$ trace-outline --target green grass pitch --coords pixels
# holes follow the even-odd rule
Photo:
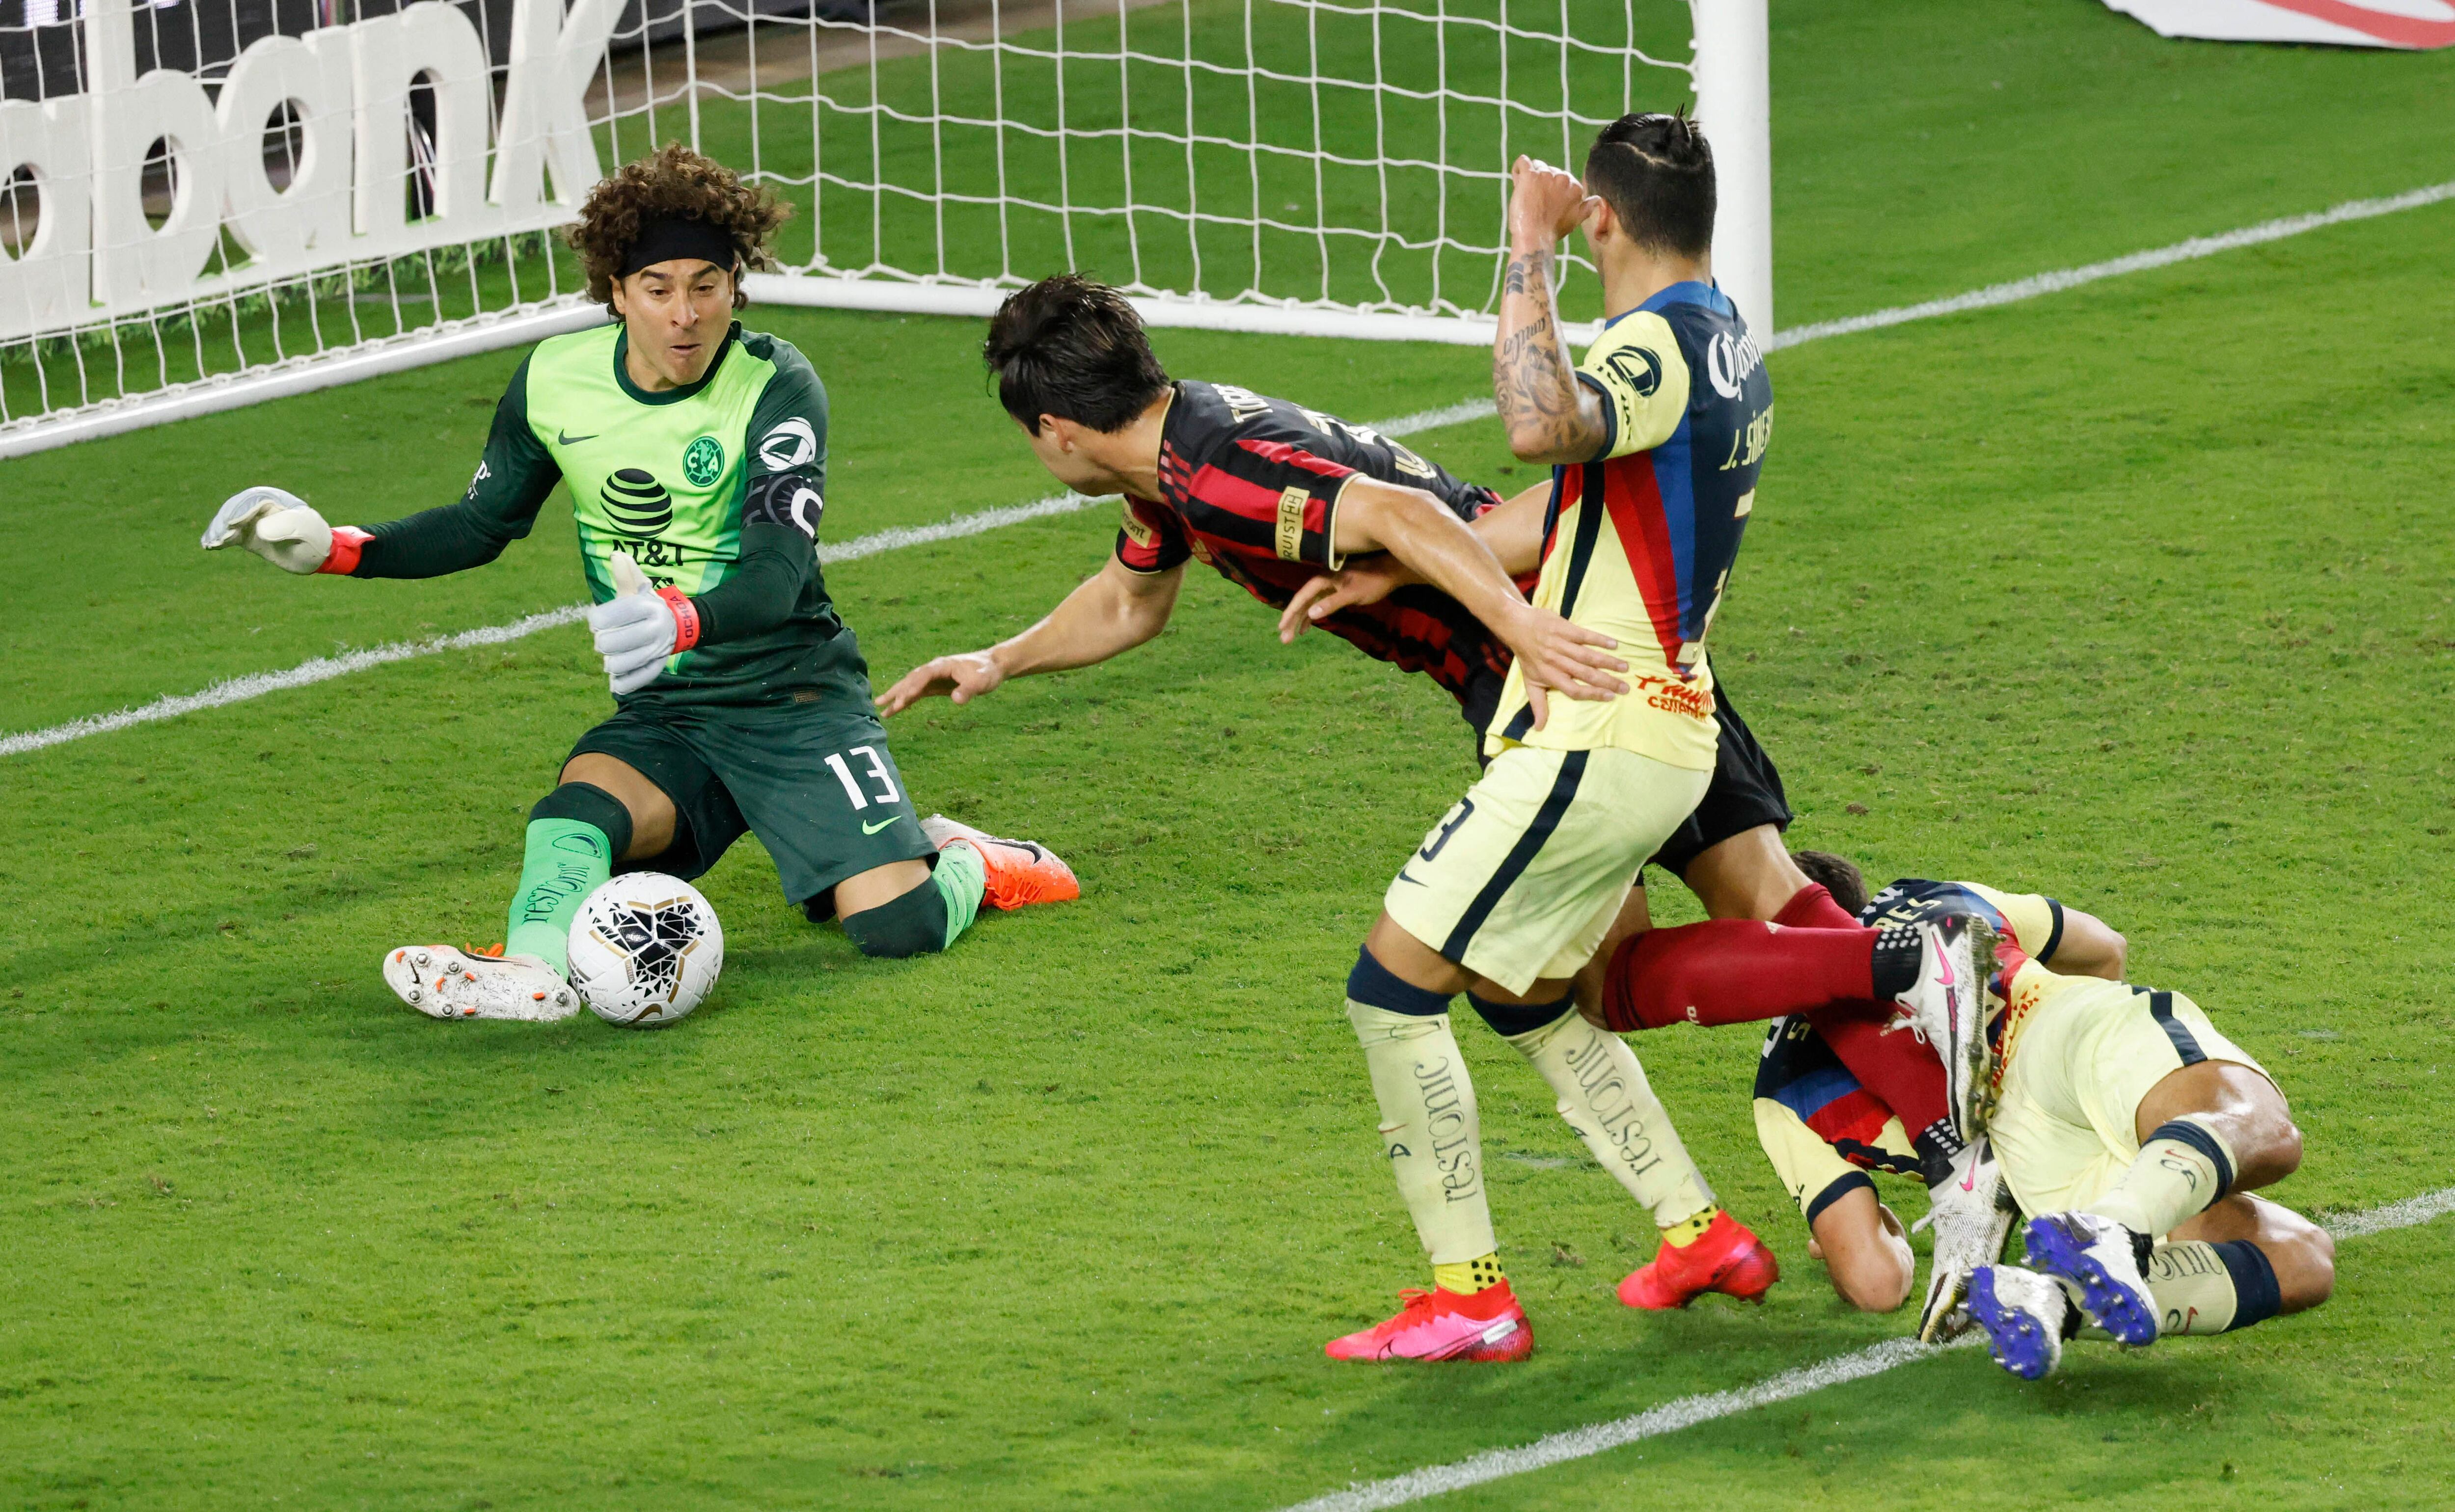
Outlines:
[[[1838,1306],[1754,1142],[1744,1096],[1755,1037],[1676,1030],[1638,1044],[1699,1159],[1787,1267],[1769,1305],[1634,1316],[1609,1290],[1652,1247],[1643,1219],[1559,1126],[1544,1089],[1479,1026],[1460,1027],[1481,1084],[1497,1223],[1541,1347],[1506,1371],[1333,1368],[1319,1343],[1383,1312],[1423,1266],[1370,1135],[1374,1114],[1338,988],[1394,860],[1471,776],[1465,731],[1441,695],[1315,636],[1283,650],[1249,599],[1197,575],[1169,634],[1126,661],[906,716],[891,732],[920,802],[1057,845],[1084,875],[1081,904],[989,920],[943,958],[880,965],[787,910],[755,845],[707,879],[732,944],[718,998],[669,1033],[426,1022],[392,1002],[374,961],[404,938],[497,938],[525,809],[607,699],[581,631],[423,660],[1,761],[0,1247],[0,1507],[1264,1508],[1819,1361],[1906,1328]],[[2324,1216],[2450,1185],[2450,709],[2455,691],[2454,205],[2440,205],[2004,309],[1777,353],[1781,424],[1716,659],[1792,784],[1799,840],[1856,855],[1872,875],[1951,875],[2058,892],[2128,932],[2138,978],[2188,991],[2283,1078],[2309,1151],[2278,1198]],[[1781,318],[1795,326],[2455,176],[2455,58],[2169,44],[2080,0],[2030,4],[1775,7]],[[1967,1351],[1432,1503],[1443,1507],[2424,1505],[2455,1482],[2455,1295],[2440,1223],[2345,1242],[2337,1299],[2318,1314],[2133,1355],[2076,1345],[2060,1377],[2026,1387]],[[5,463],[0,485],[16,558],[0,621],[0,731],[24,731],[351,646],[504,621],[580,594],[561,506],[493,570],[426,585],[300,581],[193,548],[213,503],[253,480],[296,486],[337,519],[390,518],[459,491],[514,353]],[[1048,492],[981,387],[964,322],[757,312],[815,357],[837,406],[832,539]],[[1112,527],[1103,511],[842,565],[830,580],[879,676],[1013,629],[1100,563]],[[1170,367],[1376,419],[1484,393],[1479,352],[1162,333]],[[1506,454],[1489,422],[1418,437],[1446,465],[1499,483]]]

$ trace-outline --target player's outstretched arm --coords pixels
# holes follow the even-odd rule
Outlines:
[[[1572,174],[1522,155],[1512,166],[1512,192],[1508,215],[1511,249],[1494,347],[1493,378],[1497,407],[1514,454],[1526,462],[1586,463],[1599,454],[1610,435],[1600,394],[1579,382],[1558,317],[1552,279],[1555,245],[1601,204]]]
[[[1476,615],[1511,647],[1523,670],[1538,730],[1549,716],[1543,690],[1556,690],[1572,698],[1601,702],[1627,692],[1627,684],[1612,674],[1628,671],[1626,662],[1609,654],[1617,644],[1613,638],[1577,625],[1555,613],[1530,605],[1481,537],[1430,494],[1358,475],[1348,480],[1340,494],[1333,522],[1335,560],[1352,553],[1387,551]]]
[[[296,496],[276,487],[260,485],[244,490],[223,503],[201,536],[200,545],[208,552],[239,546],[292,574],[308,575],[327,571],[332,562],[336,533],[316,511]]]
[[[512,540],[526,535],[542,502],[559,479],[559,470],[528,427],[525,407],[527,364],[524,360],[499,404],[481,462],[461,500],[369,529],[328,525],[323,516],[297,496],[273,486],[252,487],[224,501],[199,542],[208,551],[239,545],[292,573],[405,578],[438,576],[493,561]]]
[[[1279,628],[1282,643],[1291,643],[1303,631],[1347,608],[1375,603],[1401,589],[1426,580],[1394,555],[1382,552],[1347,564],[1336,572],[1316,576],[1298,589],[1281,614]],[[1552,486],[1549,482],[1533,485],[1470,523],[1512,578],[1528,576],[1540,567],[1545,515]]]
[[[1182,564],[1147,575],[1130,570],[1112,557],[1102,570],[1080,585],[1048,615],[1024,632],[984,650],[939,656],[907,673],[876,700],[881,716],[891,716],[925,697],[944,696],[959,705],[994,690],[1009,677],[1073,669],[1102,662],[1156,637],[1171,615],[1183,579]]]

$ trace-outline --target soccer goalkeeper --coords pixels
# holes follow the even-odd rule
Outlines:
[[[254,487],[225,503],[202,539],[208,551],[238,544],[292,573],[423,578],[484,565],[527,533],[557,482],[568,485],[594,606],[587,616],[619,707],[574,746],[556,788],[533,808],[501,954],[409,945],[386,954],[384,979],[410,1005],[435,1018],[558,1018],[582,1006],[566,980],[566,937],[576,905],[618,868],[700,876],[746,831],[768,848],[786,896],[818,922],[833,916],[864,955],[903,958],[946,948],[984,903],[1004,909],[1079,896],[1073,873],[1045,848],[916,815],[876,717],[859,645],[830,603],[815,554],[826,453],[827,397],[810,363],[788,343],[736,323],[744,270],[770,265],[766,245],[789,209],[711,159],[675,144],[622,168],[593,190],[569,238],[616,323],[541,342],[514,373],[468,493],[457,503],[367,529],[335,525],[279,488]]]

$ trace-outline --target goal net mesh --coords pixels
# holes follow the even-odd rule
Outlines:
[[[777,250],[789,280],[769,294],[794,302],[930,310],[1075,268],[1155,301],[1451,319],[1490,312],[1498,293],[1508,166],[1522,151],[1573,168],[1596,126],[1629,111],[1694,104],[1693,28],[1686,0],[0,0],[0,439],[84,416],[321,366],[366,353],[447,354],[587,320],[578,263],[554,236],[596,173],[667,141],[685,140],[771,187],[796,206]],[[1593,299],[1573,274],[1564,293],[1573,312]]]

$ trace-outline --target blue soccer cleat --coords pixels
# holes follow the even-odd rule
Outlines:
[[[2037,1218],[2030,1222],[2025,1237],[2031,1264],[2072,1284],[2080,1292],[2080,1305],[2086,1317],[2120,1342],[2136,1346],[2153,1343],[2159,1335],[2160,1310],[2141,1273],[2149,1249],[2148,1240],[2114,1220],[2082,1212],[2074,1211]]]
[[[2063,1338],[2077,1328],[2071,1300],[2059,1280],[2033,1271],[2007,1265],[1978,1266],[1969,1279],[1966,1306],[1971,1317],[1986,1333],[1992,1357],[2006,1371],[2024,1380],[2040,1380],[2058,1367]]]

